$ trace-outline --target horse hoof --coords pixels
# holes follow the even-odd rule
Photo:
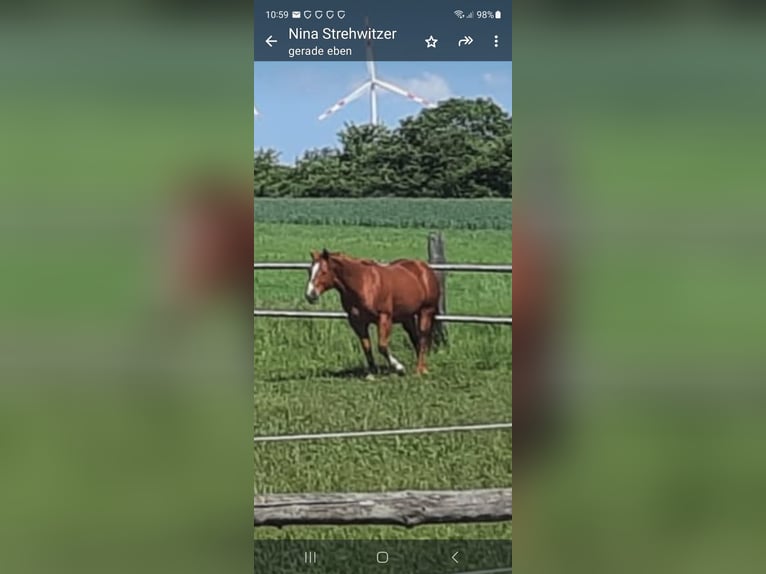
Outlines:
[[[365,377],[365,379],[369,381],[373,381],[375,380],[375,376],[371,373],[368,373]]]
[[[406,372],[406,371],[403,367],[402,369],[398,369],[396,370],[396,374],[399,376],[405,376]]]

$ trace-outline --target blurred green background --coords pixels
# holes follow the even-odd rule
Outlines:
[[[573,7],[552,3],[519,6],[514,14],[516,178],[514,223],[532,221],[559,254],[567,280],[556,286],[560,315],[545,358],[554,388],[557,429],[542,442],[525,449],[525,435],[517,429],[515,437],[514,530],[516,569],[537,572],[755,572],[763,569],[763,503],[759,491],[766,477],[766,461],[757,445],[763,432],[762,390],[766,276],[763,260],[764,231],[763,154],[766,37],[759,11],[749,4],[652,3],[632,6],[595,3]],[[517,260],[526,247],[522,238],[513,237]],[[526,385],[519,367],[514,382],[517,391]],[[516,279],[524,278],[524,267],[517,263]],[[516,352],[517,367],[525,359]]]
[[[164,315],[163,275],[167,270],[165,243],[171,201],[199,177],[215,176],[244,183],[243,194],[251,195],[252,9],[250,5],[201,8],[195,3],[156,3],[5,5],[0,10],[0,270],[0,572],[246,572],[252,570],[252,349],[249,338],[251,310],[221,299],[178,324]]]

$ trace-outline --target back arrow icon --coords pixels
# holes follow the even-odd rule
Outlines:
[[[459,553],[459,551],[456,551],[451,557],[451,558],[457,565],[458,561],[456,557],[457,557]]]
[[[269,47],[272,47],[272,44],[278,42],[278,40],[274,39],[273,38],[271,34],[265,41]]]

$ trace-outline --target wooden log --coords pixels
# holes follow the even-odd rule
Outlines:
[[[512,488],[507,488],[454,491],[411,491],[376,493],[336,493],[282,494],[258,496],[254,498],[254,526],[323,525],[364,524],[398,525],[409,527],[430,523],[493,522],[512,520]]]
[[[430,264],[447,264],[445,250],[444,238],[441,232],[431,232],[428,237],[428,259]],[[448,345],[448,335],[446,325],[441,321],[436,321],[434,328],[432,342],[435,347],[444,346]],[[440,295],[438,313],[440,315],[446,315],[446,282],[445,273],[441,271],[434,271],[440,284]]]

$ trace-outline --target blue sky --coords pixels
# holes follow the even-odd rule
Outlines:
[[[369,97],[364,95],[325,120],[320,121],[316,118],[329,107],[365,81],[367,77],[366,63],[362,61],[350,62],[254,62],[254,103],[261,114],[254,118],[254,148],[273,148],[281,152],[281,162],[291,163],[307,149],[336,145],[338,133],[346,122],[367,123],[370,117]],[[436,101],[452,97],[489,97],[510,113],[512,109],[512,62],[394,62],[384,61],[376,63],[377,74],[381,79],[395,84],[425,98]],[[379,91],[378,104],[380,121],[390,127],[395,127],[401,119],[420,112],[421,106],[400,96]]]

